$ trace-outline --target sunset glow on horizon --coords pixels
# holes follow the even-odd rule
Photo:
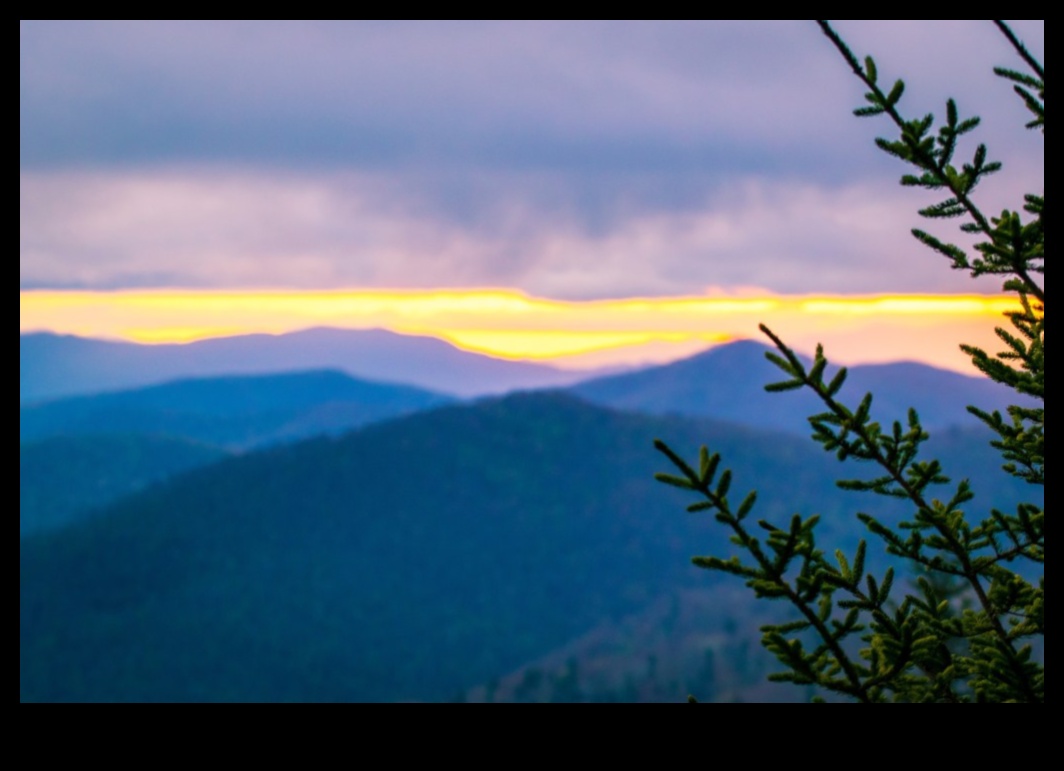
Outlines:
[[[429,336],[480,354],[580,370],[669,362],[735,339],[759,339],[762,322],[804,354],[821,342],[840,364],[912,360],[972,373],[962,342],[997,352],[995,331],[1010,303],[997,276],[971,278],[911,238],[922,208],[934,202],[897,182],[903,167],[873,146],[883,127],[851,119],[863,89],[809,20],[190,21],[20,21],[20,329],[157,345],[327,327]],[[977,132],[1002,168],[975,196],[985,213],[1021,207],[1024,195],[1044,189],[1044,141],[1040,132],[1015,133],[1029,119],[1023,101],[987,85],[1009,48],[994,25],[980,20],[848,20],[839,29],[856,50],[905,51],[893,76],[913,81],[904,98],[920,114],[946,94],[981,121]],[[1044,56],[1044,20],[1020,20],[1015,30],[1035,56]],[[953,243],[956,223],[942,222],[932,235]],[[960,234],[959,247],[972,249],[972,234]]]
[[[462,349],[500,358],[543,362],[574,369],[667,362],[734,339],[759,338],[758,324],[771,326],[799,350],[809,350],[821,341],[838,362],[853,364],[908,359],[971,373],[970,363],[957,346],[962,342],[995,349],[994,329],[1016,305],[1009,297],[974,295],[791,296],[772,293],[563,301],[535,297],[512,289],[425,290],[232,291],[159,289],[106,292],[70,291],[24,291],[20,293],[20,333],[45,332],[150,344],[177,343],[250,334],[282,334],[317,327],[359,330],[376,329],[442,339]]]

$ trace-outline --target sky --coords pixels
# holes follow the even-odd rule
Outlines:
[[[889,125],[852,117],[863,89],[812,20],[200,22],[20,22],[20,331],[41,330],[152,342],[328,325],[434,335],[471,350],[582,367],[673,358],[736,337],[753,336],[762,320],[802,346],[835,343],[853,363],[904,356],[962,369],[957,342],[991,343],[1001,303],[972,295],[997,295],[999,281],[974,281],[916,243],[907,231],[922,224],[915,211],[934,200],[897,184],[904,169],[873,146]],[[905,112],[921,116],[954,96],[963,114],[983,116],[978,137],[1006,167],[980,191],[979,203],[992,213],[1044,188],[1044,141],[1038,132],[1023,132],[1026,113],[992,66],[1020,66],[1002,36],[986,21],[840,21],[834,24],[859,55],[874,53],[882,78],[906,79]],[[1018,20],[1011,26],[1044,63],[1044,20]]]

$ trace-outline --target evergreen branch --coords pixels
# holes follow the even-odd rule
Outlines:
[[[856,459],[876,465],[878,478],[838,481],[839,488],[904,499],[915,505],[915,515],[892,530],[865,513],[857,516],[891,556],[909,560],[926,574],[896,607],[891,602],[893,568],[880,581],[865,572],[866,541],[850,556],[838,550],[830,563],[815,546],[816,518],[794,517],[787,529],[759,521],[768,536],[762,544],[743,523],[757,502],[752,493],[735,512],[729,503],[730,471],[718,475],[720,459],[703,448],[693,468],[659,442],[658,447],[681,473],[657,476],[663,482],[698,494],[703,499],[687,508],[691,512],[709,511],[732,531],[731,540],[753,559],[697,557],[695,565],[740,576],[759,599],[784,599],[799,612],[798,620],[762,627],[762,643],[786,668],[770,681],[808,684],[864,702],[1044,702],[1044,664],[1034,660],[1031,640],[1044,639],[1044,571],[1036,586],[1009,567],[1019,559],[1044,568],[1044,507],[1021,502],[1011,515],[995,509],[979,523],[970,523],[964,509],[975,498],[967,481],[960,482],[949,501],[933,500],[929,490],[949,482],[938,460],[920,460],[921,447],[929,437],[912,409],[907,422],[883,426],[873,420],[871,393],[853,410],[837,400],[846,378],[845,367],[832,376],[821,345],[808,366],[767,327],[760,327],[777,348],[766,356],[786,375],[766,391],[813,389],[825,410],[809,418],[815,440],[841,460]],[[983,178],[1001,169],[980,144],[969,163],[953,165],[959,139],[980,125],[977,117],[962,118],[953,99],[947,101],[944,123],[933,133],[934,115],[907,120],[898,109],[905,82],[882,88],[874,59],[859,60],[826,20],[817,20],[822,31],[869,90],[857,116],[887,115],[900,132],[900,140],[877,139],[877,146],[921,171],[901,177],[903,185],[941,191],[943,199],[919,212],[929,218],[965,217],[961,231],[982,237],[971,260],[964,250],[922,231],[913,231],[919,240],[973,275],[1006,275],[1005,291],[1017,293],[1023,310],[1005,313],[1013,328],[996,330],[1005,348],[994,357],[975,347],[961,346],[987,377],[1044,403],[1044,286],[1038,283],[1044,275],[1044,195],[1025,195],[1023,211],[1034,218],[1025,223],[1016,211],[987,218],[970,195]],[[1044,407],[1010,406],[1005,415],[968,408],[998,435],[992,445],[1002,454],[1007,472],[1044,488]],[[999,68],[994,72],[1011,81],[1035,119],[1028,127],[1044,127],[1044,70],[1002,20],[994,22],[1038,77]],[[854,640],[865,643],[855,656]]]
[[[1019,55],[1037,75],[1040,79],[1044,81],[1044,71],[1043,67],[1029,52],[1026,47],[1016,36],[1008,25],[1002,20],[993,20],[993,22],[1007,39]]]
[[[936,513],[936,507],[930,504],[923,495],[923,490],[936,473],[930,468],[919,471],[912,477],[908,477],[884,455],[872,426],[877,426],[860,419],[867,410],[864,406],[855,415],[836,401],[819,378],[814,378],[801,367],[794,375],[812,389],[831,412],[859,439],[863,449],[861,456],[878,464],[890,475],[894,483],[918,508],[927,518],[943,540],[946,548],[960,564],[962,577],[968,582],[975,594],[997,639],[1016,656],[1007,632],[998,614],[996,605],[992,602],[973,563],[969,548],[958,539],[956,533]],[[788,359],[797,358],[785,343],[763,323],[759,328]],[[1026,687],[1024,695],[1032,701],[1036,700],[1035,693]],[[823,360],[822,348],[818,348],[817,363]],[[1015,665],[1016,657],[1009,657],[1009,663]],[[818,366],[820,372],[824,367]]]
[[[821,617],[784,577],[784,559],[771,560],[742,524],[742,509],[748,513],[753,504],[752,496],[747,497],[738,514],[732,512],[726,493],[730,483],[730,473],[725,471],[716,487],[712,475],[702,479],[664,442],[657,440],[654,447],[683,472],[692,485],[718,513],[717,519],[731,528],[737,542],[747,550],[757,563],[760,572],[743,567],[737,560],[724,561],[712,558],[696,559],[695,564],[703,568],[717,570],[747,577],[749,585],[762,596],[786,599],[799,611],[828,647],[845,676],[845,684],[837,682],[829,684],[817,681],[835,691],[852,697],[863,703],[871,703],[867,691],[863,686],[860,675],[850,658]],[[704,458],[709,453],[700,453]],[[660,480],[668,475],[659,475]]]
[[[929,115],[922,120],[906,121],[896,107],[903,89],[896,85],[888,95],[878,85],[878,75],[873,61],[869,56],[864,67],[827,20],[817,20],[818,25],[870,92],[866,97],[874,109],[862,108],[860,115],[886,114],[901,132],[902,142],[876,141],[882,149],[933,175],[932,179],[921,185],[947,188],[953,197],[949,203],[923,210],[922,214],[933,217],[956,216],[965,211],[972,220],[973,229],[987,238],[991,244],[996,243],[1000,235],[989,219],[971,199],[970,194],[980,175],[958,174],[948,162],[953,150],[936,155],[933,140],[926,137],[934,117]],[[1007,256],[1007,270],[1020,280],[1031,295],[1044,303],[1044,288],[1034,281],[1027,262],[1018,253]],[[981,263],[975,266],[977,274],[990,272],[1001,273],[1005,266],[995,270],[994,266]],[[952,143],[952,137],[958,133],[955,121],[951,121],[954,125],[954,129],[944,128],[943,142]],[[915,178],[907,177],[905,183],[910,185]],[[955,268],[964,266],[954,258]]]

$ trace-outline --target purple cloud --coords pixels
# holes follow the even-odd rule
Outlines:
[[[192,285],[510,285],[557,296],[670,293],[712,284],[754,284],[782,291],[884,291],[972,289],[904,236],[921,201],[894,186],[902,169],[873,149],[871,139],[888,127],[849,118],[862,90],[810,21],[637,21],[633,22],[20,22],[20,286]],[[990,209],[1043,186],[1043,145],[1040,135],[1020,132],[1024,110],[990,69],[1013,58],[989,23],[974,21],[841,21],[836,24],[859,53],[874,52],[883,75],[907,78],[912,112],[938,109],[947,94],[987,120],[981,137],[1008,165]],[[1014,23],[1034,51],[1044,53],[1043,20]]]

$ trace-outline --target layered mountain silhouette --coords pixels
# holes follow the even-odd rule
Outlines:
[[[679,588],[706,585],[707,575],[690,566],[691,555],[728,552],[727,535],[708,517],[683,513],[691,499],[652,480],[667,465],[650,444],[659,436],[690,457],[706,442],[734,469],[736,494],[757,487],[761,494],[756,516],[786,522],[795,511],[824,516],[823,538],[834,546],[852,546],[858,537],[851,514],[855,508],[889,518],[905,514],[895,502],[836,490],[837,462],[804,440],[700,419],[630,415],[592,406],[562,394],[525,394],[468,405],[449,406],[370,426],[341,438],[323,438],[272,448],[202,468],[157,485],[76,526],[20,541],[20,701],[364,701],[445,700],[544,657],[606,623],[637,613]],[[945,432],[933,450],[952,468],[972,474],[980,506],[1005,505],[1027,492],[996,470],[1000,463],[981,432]]]
[[[182,380],[148,388],[61,400],[20,408],[20,441],[27,442],[51,437],[114,433],[164,436],[235,449],[243,449],[324,434],[335,435],[357,427],[448,403],[453,398],[409,386],[360,381],[334,370],[261,376],[239,376]]]
[[[755,427],[808,434],[807,417],[824,411],[823,405],[807,390],[768,394],[763,386],[789,379],[765,357],[768,347],[748,340],[721,346],[682,361],[629,373],[591,380],[573,387],[571,392],[594,403],[615,408],[658,414],[680,414],[713,418]],[[840,398],[854,409],[867,392],[874,395],[872,417],[884,425],[900,420],[905,426],[909,408],[915,408],[928,430],[954,425],[970,425],[976,421],[965,409],[971,404],[987,411],[1003,411],[1016,400],[1014,392],[986,378],[965,376],[914,362],[852,366]]]
[[[20,335],[20,405],[64,397],[138,388],[180,379],[255,374],[269,374],[328,369],[369,380],[400,383],[459,396],[498,394],[511,390],[570,385],[588,376],[546,366],[498,359],[466,352],[434,338],[401,335],[381,330],[359,331],[316,329],[278,336],[254,335],[202,341],[184,345],[141,345],[44,334]]]
[[[20,397],[20,439],[20,701],[258,701],[553,700],[672,700],[685,690],[723,699],[740,698],[763,680],[761,669],[740,672],[759,623],[718,580],[689,566],[695,553],[726,554],[731,546],[711,517],[683,513],[691,498],[653,481],[654,472],[671,470],[651,446],[660,437],[689,458],[705,443],[734,470],[736,495],[759,489],[757,516],[784,523],[796,512],[822,515],[821,542],[850,550],[863,535],[852,514],[859,510],[896,522],[907,514],[904,503],[839,491],[834,480],[875,473],[859,465],[843,467],[808,440],[806,416],[821,409],[806,393],[765,394],[763,384],[782,379],[757,343],[735,343],[677,363],[583,383],[564,391],[544,390],[462,404],[436,390],[356,379],[343,363],[417,374],[460,394],[564,383],[573,374],[476,357],[440,343],[393,335],[319,330],[298,335],[231,339],[186,346],[137,346],[43,336],[20,337]],[[1011,393],[989,382],[912,364],[852,368],[843,399],[855,405],[868,390],[877,395],[872,414],[880,421],[900,420],[914,406],[933,433],[927,456],[942,458],[947,474],[972,480],[982,512],[1043,495],[1003,474],[988,432],[964,412],[968,402],[990,410],[1007,407]],[[677,615],[675,635],[659,636],[651,627]],[[43,402],[44,395],[126,389]],[[290,371],[327,362],[344,370]],[[697,622],[705,611],[736,624]],[[667,655],[676,666],[652,664]]]

